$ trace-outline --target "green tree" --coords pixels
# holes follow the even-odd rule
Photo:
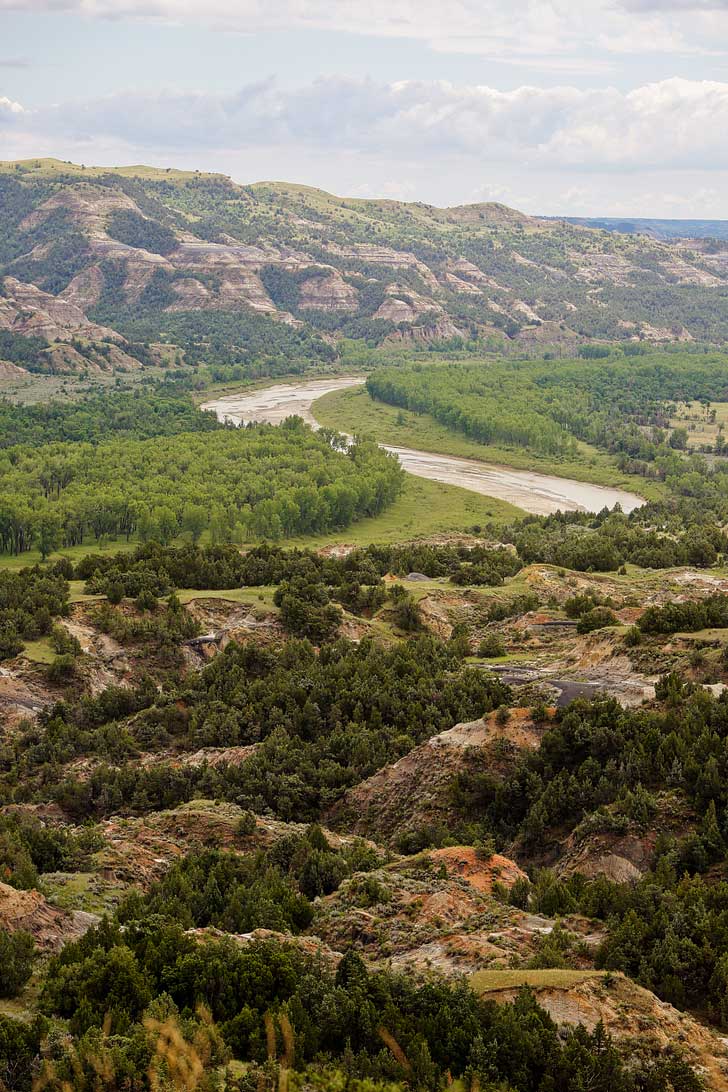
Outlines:
[[[21,930],[12,933],[0,928],[0,997],[11,998],[17,996],[29,979],[32,973],[35,957],[35,942],[31,934]]]
[[[208,524],[208,514],[206,509],[202,505],[194,504],[188,504],[183,508],[182,519],[182,529],[190,533],[193,543],[197,543]]]
[[[35,534],[36,544],[41,554],[41,558],[44,562],[48,556],[59,547],[61,540],[61,525],[58,516],[50,512],[43,514],[37,522]]]
[[[177,518],[174,511],[170,507],[164,506],[157,506],[154,510],[152,515],[153,521],[157,529],[158,538],[162,545],[168,545],[178,532],[178,525]]]
[[[673,429],[670,435],[669,442],[669,446],[676,450],[684,450],[687,448],[688,440],[688,431],[683,427],[679,427]]]

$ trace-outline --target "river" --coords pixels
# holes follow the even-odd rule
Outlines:
[[[645,503],[641,497],[623,490],[530,471],[517,470],[476,460],[383,445],[385,449],[397,455],[404,469],[414,475],[465,488],[473,492],[507,501],[527,512],[540,515],[561,511],[597,511],[619,503],[626,514]],[[280,384],[225,397],[204,404],[201,409],[214,411],[220,419],[242,424],[253,421],[277,424],[294,413],[318,428],[311,406],[317,399],[330,392],[363,384],[360,376],[310,380],[299,383]]]

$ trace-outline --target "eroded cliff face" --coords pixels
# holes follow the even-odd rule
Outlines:
[[[78,938],[100,920],[97,915],[84,911],[66,911],[54,906],[37,890],[19,890],[0,881],[0,927],[10,933],[21,931],[31,933],[40,951],[45,953],[58,951],[65,944]]]
[[[300,291],[299,307],[303,310],[318,310],[331,312],[344,311],[356,311],[358,302],[358,293],[354,287],[346,282],[336,271],[320,276],[313,277],[304,281]]]
[[[94,290],[94,271],[89,269],[82,284],[65,295],[55,295],[12,277],[0,279],[0,329],[25,338],[39,339],[48,344],[38,352],[38,360],[43,371],[50,373],[62,373],[126,371],[140,367],[140,361],[125,349],[126,340],[110,327],[101,325],[89,319],[82,308],[87,305],[87,298]],[[3,378],[14,379],[22,378],[28,370],[0,360]]]
[[[526,709],[514,709],[507,724],[500,724],[494,713],[480,720],[459,724],[421,744],[395,763],[385,767],[351,790],[330,814],[330,822],[339,829],[349,829],[392,845],[404,836],[430,825],[448,824],[454,818],[450,791],[455,778],[466,769],[476,752],[494,775],[501,776],[511,768],[514,759],[522,748],[535,749],[544,731],[533,722]]]
[[[92,182],[85,181],[75,185],[64,186],[51,196],[41,202],[36,209],[23,219],[20,226],[26,231],[30,232],[45,223],[53,213],[60,212],[67,214],[72,221],[85,230],[90,239],[106,237],[105,225],[109,214],[119,210],[127,210],[138,211],[136,202],[119,189],[102,186]]]
[[[147,169],[89,176],[71,165],[58,166],[50,175],[0,164],[0,175],[38,195],[37,206],[12,226],[17,255],[0,272],[14,280],[4,294],[17,299],[22,316],[2,304],[2,327],[46,337],[53,344],[77,336],[92,344],[114,337],[114,317],[214,312],[238,313],[242,324],[251,315],[313,329],[334,345],[344,335],[415,344],[487,337],[529,345],[569,347],[605,337],[662,342],[704,338],[712,321],[717,341],[728,339],[728,315],[722,315],[720,294],[728,280],[728,249],[696,240],[668,243],[637,236],[620,236],[556,221],[542,221],[495,204],[447,209],[385,201],[350,201],[304,187],[276,184],[241,187],[217,175],[183,178]],[[645,276],[670,297],[664,314],[644,304]],[[81,361],[49,355],[51,368],[80,370]],[[135,222],[134,237],[119,231],[119,218]],[[88,315],[98,308],[106,319],[99,324]],[[60,239],[64,255],[59,270],[57,248]],[[596,327],[589,329],[590,315],[599,315]],[[96,358],[91,366],[107,367]]]
[[[81,308],[70,299],[44,292],[32,284],[24,283],[13,277],[5,277],[2,282],[2,294],[0,298],[0,328],[27,336],[39,336],[51,341],[68,341],[75,337],[101,341],[105,340],[121,342],[122,338],[110,328],[101,326],[89,320]]]

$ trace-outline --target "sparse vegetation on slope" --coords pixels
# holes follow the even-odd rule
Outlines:
[[[170,342],[189,364],[214,364],[220,379],[245,377],[286,372],[337,357],[331,338],[462,351],[505,349],[519,354],[597,340],[722,343],[728,339],[728,292],[723,251],[713,243],[693,241],[691,247],[630,235],[619,235],[531,218],[494,203],[446,210],[420,204],[342,199],[307,187],[271,183],[242,187],[221,176],[140,168],[104,170],[43,162],[0,165],[0,190],[6,214],[0,239],[0,274],[50,293],[51,303],[33,300],[45,309],[45,335],[52,346],[63,344],[84,321],[90,346],[45,354],[44,371],[111,367],[99,350],[107,336],[125,336],[127,356],[143,362],[159,357],[159,341]],[[27,313],[12,302],[1,324],[17,338],[27,337]]]

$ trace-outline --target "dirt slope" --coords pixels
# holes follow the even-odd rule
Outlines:
[[[536,727],[525,709],[513,709],[507,725],[499,724],[494,713],[484,719],[458,725],[421,744],[395,763],[384,768],[346,794],[342,802],[332,810],[329,820],[337,829],[346,829],[391,843],[404,833],[416,830],[427,824],[446,823],[452,814],[449,792],[453,779],[477,753],[480,763],[488,763],[494,773],[503,773],[520,748],[537,748],[542,730]]]
[[[558,1023],[582,1024],[592,1031],[601,1020],[611,1036],[627,1045],[631,1054],[648,1056],[656,1051],[679,1049],[704,1079],[708,1092],[726,1092],[728,1088],[728,1051],[725,1039],[690,1016],[657,999],[651,992],[642,988],[623,975],[616,974],[609,977],[591,976],[564,986],[548,984],[549,972],[537,972],[547,984],[534,986],[534,975],[528,981],[538,1001]],[[515,1000],[518,991],[512,986],[498,987],[496,975],[488,976],[486,988],[481,991],[488,997],[500,1002]]]

